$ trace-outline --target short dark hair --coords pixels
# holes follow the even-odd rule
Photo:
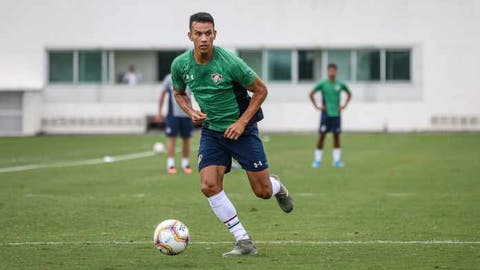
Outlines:
[[[190,16],[189,25],[189,29],[191,29],[193,21],[194,22],[198,22],[207,23],[207,22],[212,23],[213,27],[215,27],[214,20],[211,14],[210,14],[206,12],[199,12]]]
[[[337,65],[334,63],[329,63],[327,67],[327,69],[333,68],[337,70]]]

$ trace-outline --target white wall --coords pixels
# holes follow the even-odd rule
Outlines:
[[[425,0],[306,0],[298,1],[276,0],[213,1],[207,0],[189,1],[185,0],[169,1],[146,0],[142,1],[112,0],[97,1],[91,0],[76,1],[54,0],[32,1],[26,0],[0,1],[0,90],[29,89],[45,89],[45,52],[47,48],[99,48],[114,49],[179,48],[191,46],[186,38],[188,16],[197,11],[209,11],[215,16],[218,33],[217,44],[233,48],[358,47],[398,47],[405,46],[414,48],[414,68],[412,84],[408,86],[353,84],[354,102],[344,116],[346,129],[355,130],[430,130],[439,128],[431,125],[431,117],[441,115],[480,117],[480,89],[477,79],[480,68],[480,1],[473,0],[449,1]],[[262,126],[267,130],[315,130],[318,119],[305,97],[309,86],[271,84],[271,99],[264,105],[267,117]],[[61,110],[61,103],[75,104],[78,115],[94,110],[100,115],[110,113],[98,97],[98,92],[118,97],[116,101],[109,102],[109,106],[121,107],[120,111],[129,111],[141,114],[155,110],[155,100],[144,100],[152,95],[146,90],[139,98],[144,109],[136,111],[138,103],[123,99],[124,93],[119,94],[108,89],[82,92],[81,87],[71,95],[71,87],[51,89],[47,87],[43,92],[42,118],[49,118],[54,110],[56,114],[69,113]],[[396,101],[388,98],[389,92],[406,90],[416,98]],[[388,96],[372,102],[362,97],[373,91],[384,93]],[[94,94],[97,99],[85,106],[84,99],[90,100]],[[479,125],[460,129],[480,129]],[[52,95],[63,97],[52,102]],[[36,129],[34,124],[23,130]],[[290,87],[294,92],[284,91]]]
[[[23,94],[22,106],[23,108],[23,117],[22,122],[23,130],[23,134],[28,135],[32,135],[36,133],[41,130],[41,117],[43,114],[43,99],[41,91],[25,91]]]

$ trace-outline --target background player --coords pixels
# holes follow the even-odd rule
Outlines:
[[[312,167],[317,168],[321,165],[323,151],[324,141],[326,133],[331,132],[333,133],[333,161],[334,159],[333,165],[336,167],[343,167],[344,163],[341,159],[340,137],[341,129],[341,111],[343,111],[351,100],[351,93],[346,84],[340,81],[336,80],[337,67],[334,63],[330,63],[327,68],[328,79],[319,82],[310,93],[310,99],[315,108],[321,111],[321,117],[317,147],[314,154],[314,162],[312,163]],[[345,92],[348,95],[344,105],[340,106],[341,98],[341,92]],[[319,105],[315,98],[315,93],[321,93],[322,102]]]
[[[236,243],[233,250],[223,255],[227,256],[245,255],[258,253],[256,248],[240,221],[235,208],[223,190],[223,175],[231,170],[232,157],[236,159],[245,170],[254,193],[260,198],[267,199],[275,196],[283,211],[288,212],[293,211],[293,202],[287,190],[280,182],[278,177],[269,175],[268,162],[258,132],[257,124],[263,117],[260,107],[267,95],[268,91],[262,80],[242,60],[232,53],[222,48],[213,46],[213,42],[216,36],[213,17],[207,13],[201,12],[190,16],[188,36],[195,46],[176,58],[172,64],[172,79],[177,102],[195,123],[203,123],[198,159],[201,178],[201,187],[203,194],[207,197],[213,211],[235,237]],[[191,89],[202,111],[197,111],[192,108],[190,100],[185,91],[187,86]],[[246,89],[254,93],[250,99]]]
[[[181,165],[184,172],[190,174],[193,172],[189,164],[190,146],[190,140],[193,128],[193,124],[191,120],[179,106],[175,100],[173,93],[173,89],[171,75],[167,74],[163,81],[164,88],[160,95],[159,104],[158,119],[161,123],[165,120],[162,114],[165,97],[168,93],[168,111],[166,119],[166,134],[168,138],[167,147],[167,152],[168,156],[167,161],[167,172],[170,174],[174,174],[177,172],[175,166],[175,150],[176,138],[179,134],[182,139],[182,160]]]

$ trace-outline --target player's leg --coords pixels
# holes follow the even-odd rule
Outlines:
[[[168,137],[167,146],[167,156],[168,154],[167,161],[167,172],[170,174],[174,174],[176,173],[175,162],[175,153],[176,137],[170,136]]]
[[[326,113],[322,113],[321,118],[321,120],[319,130],[319,136],[317,142],[316,148],[314,154],[314,160],[312,164],[312,168],[317,168],[321,166],[323,151],[324,142],[327,129],[327,117]]]
[[[319,135],[316,146],[317,149],[322,150],[323,150],[325,137],[326,133],[322,132],[320,132]],[[319,160],[321,160],[321,155],[320,158]]]
[[[336,167],[344,167],[344,163],[341,159],[341,149],[340,140],[341,128],[340,117],[334,117],[336,118],[332,118],[333,134],[333,149],[332,153],[333,157],[333,165]]]
[[[234,158],[239,162],[243,169],[247,171],[248,178],[253,191],[258,198],[269,199],[275,196],[282,210],[286,212],[289,212],[293,210],[293,200],[284,185],[279,181],[278,177],[270,174],[268,168],[268,163],[261,139],[259,138],[257,125],[252,125],[247,128],[239,139],[234,141],[227,140],[227,146],[230,150]]]
[[[192,121],[188,118],[182,118],[181,117],[179,131],[180,129],[180,135],[182,138],[182,168],[185,173],[190,174],[194,171],[190,167],[189,161],[190,149],[190,139],[192,134],[193,126]]]
[[[314,153],[314,162],[312,163],[312,167],[315,168],[317,168],[321,166],[322,159],[323,153],[323,149],[325,137],[326,133],[320,131],[316,146],[316,149]]]
[[[191,174],[193,173],[193,171],[190,166],[189,162],[190,148],[190,138],[188,137],[183,137],[182,140],[182,168],[184,172],[184,173]]]
[[[224,254],[224,256],[232,256],[256,254],[256,248],[240,221],[236,210],[223,189],[223,180],[224,174],[230,171],[231,163],[231,155],[220,142],[223,138],[223,133],[211,131],[204,129],[201,136],[199,154],[199,166],[201,178],[201,188],[202,192],[207,198],[213,212],[224,224],[228,230],[232,233],[236,240],[235,246],[233,250]]]
[[[174,174],[176,173],[175,162],[175,152],[176,138],[178,134],[178,122],[177,118],[172,116],[168,116],[167,118],[165,131],[168,139],[167,144],[167,172],[170,174]]]
[[[261,171],[247,171],[247,175],[251,186],[254,193],[257,197],[264,199],[269,199],[275,196],[280,207],[284,212],[288,213],[292,211],[294,207],[294,203],[292,198],[289,193],[287,188],[282,184],[277,175],[270,175],[268,168]]]
[[[236,242],[234,249],[228,252],[223,254],[223,256],[233,256],[253,254],[257,253],[256,248],[239,219],[236,209],[226,194],[223,189],[223,177],[226,170],[225,166],[212,165],[202,169],[201,172],[202,192],[208,199],[211,208],[219,220],[223,222],[226,227],[235,238]]]
[[[333,145],[334,149],[338,149],[337,148],[339,149],[341,147],[340,144],[340,134],[338,133],[334,133],[333,136]]]
[[[257,197],[264,199],[269,199],[280,191],[280,184],[278,180],[274,179],[270,180],[269,169],[265,169],[261,171],[246,171],[252,190]]]

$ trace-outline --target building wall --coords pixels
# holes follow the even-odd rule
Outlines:
[[[172,2],[151,0],[138,1],[116,0],[96,1],[92,0],[76,1],[51,0],[37,1],[0,1],[0,89],[7,91],[27,89],[41,89],[41,105],[38,105],[38,96],[26,94],[24,104],[36,103],[35,109],[25,109],[24,133],[32,133],[39,128],[40,119],[47,119],[63,115],[75,117],[94,112],[99,117],[121,112],[140,119],[147,113],[155,113],[156,107],[152,91],[141,87],[135,96],[130,93],[131,89],[115,88],[108,86],[46,86],[46,50],[57,48],[86,49],[99,48],[111,49],[186,48],[190,46],[186,36],[189,15],[200,10],[212,12],[216,20],[217,44],[231,49],[244,48],[274,48],[409,47],[413,48],[413,80],[407,85],[385,84],[351,84],[355,100],[344,114],[345,130],[384,130],[401,131],[447,129],[480,129],[480,124],[459,125],[463,118],[471,119],[480,117],[480,88],[477,82],[480,59],[480,2],[473,0],[452,1],[414,0],[357,1],[353,0],[308,0],[298,1],[276,0],[214,1],[202,0],[194,1],[180,0]],[[285,131],[292,130],[308,131],[316,129],[318,115],[312,108],[306,96],[312,85],[270,83],[270,99],[264,106],[267,117],[262,125],[265,130]],[[443,124],[432,125],[436,117],[444,119]],[[75,132],[78,130],[63,128],[63,132]],[[140,130],[128,127],[125,132]],[[403,98],[396,98],[400,92]]]

